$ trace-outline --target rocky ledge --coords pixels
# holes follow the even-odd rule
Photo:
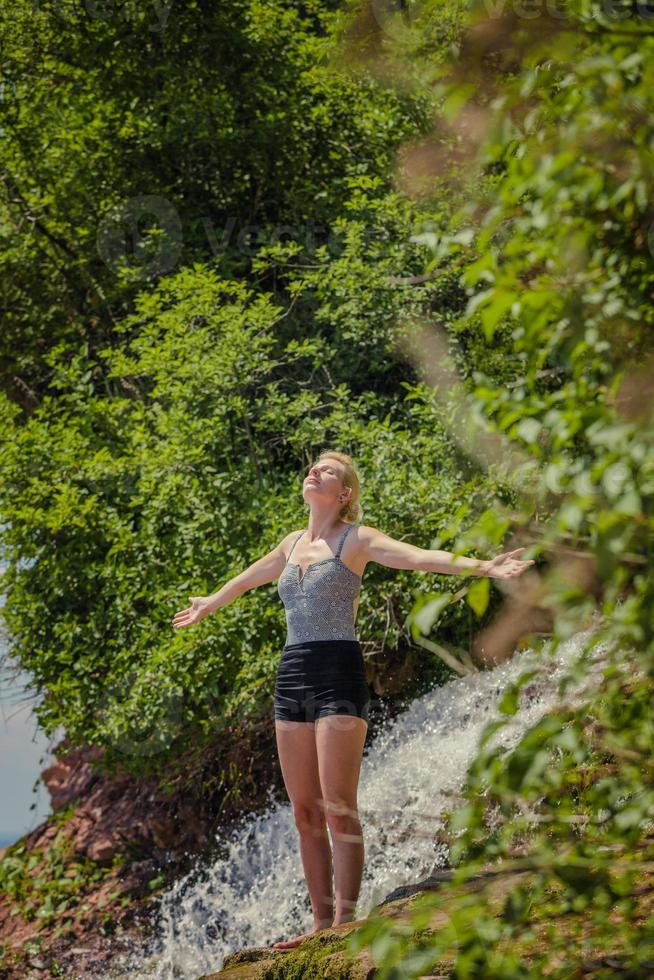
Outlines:
[[[353,958],[347,954],[346,937],[366,922],[364,918],[336,927],[323,930],[290,950],[276,950],[270,947],[255,947],[235,952],[226,958],[220,971],[203,976],[198,980],[302,980],[307,977],[313,980],[372,980],[376,973],[376,965],[369,950],[363,950]],[[444,870],[435,872],[423,881],[398,888],[389,894],[373,911],[397,922],[408,921],[413,897],[419,892],[438,889],[443,883],[450,880],[452,871]],[[438,980],[438,974],[433,974],[429,980]]]

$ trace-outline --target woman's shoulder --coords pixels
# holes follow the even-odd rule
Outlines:
[[[358,523],[353,525],[356,529],[356,534],[359,539],[369,539],[381,533],[378,529],[373,526]]]
[[[348,540],[355,542],[359,547],[366,546],[375,540],[380,533],[375,527],[365,524],[357,523],[350,525],[352,530],[347,536]]]
[[[280,540],[278,547],[286,552],[301,535],[305,529],[303,528],[299,528],[289,532]]]
[[[356,524],[356,530],[349,537],[355,539],[359,548],[365,552],[376,545],[382,544],[390,539],[386,533],[374,526],[363,524]]]
[[[298,529],[288,532],[279,542],[275,550],[275,551],[283,556],[285,563],[288,559],[296,541],[303,532],[304,529]]]

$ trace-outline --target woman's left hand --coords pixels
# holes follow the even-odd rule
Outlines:
[[[523,547],[499,555],[486,563],[486,577],[506,579],[521,575],[526,569],[535,564],[535,560],[517,560],[518,556],[524,552],[525,548]]]

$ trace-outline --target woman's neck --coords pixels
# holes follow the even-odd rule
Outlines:
[[[312,508],[309,515],[308,525],[306,535],[309,541],[313,541],[320,538],[324,539],[329,535],[330,531],[334,531],[342,521],[337,512],[335,513],[331,509],[327,511],[317,511]]]

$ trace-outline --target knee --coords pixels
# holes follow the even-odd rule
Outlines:
[[[342,801],[333,801],[326,804],[326,819],[332,834],[337,838],[348,839],[354,838],[358,841],[361,837],[361,827],[356,806]]]
[[[324,808],[321,804],[321,801],[293,801],[293,811],[295,823],[298,830],[301,834],[304,833],[321,834],[326,828],[326,822]]]

